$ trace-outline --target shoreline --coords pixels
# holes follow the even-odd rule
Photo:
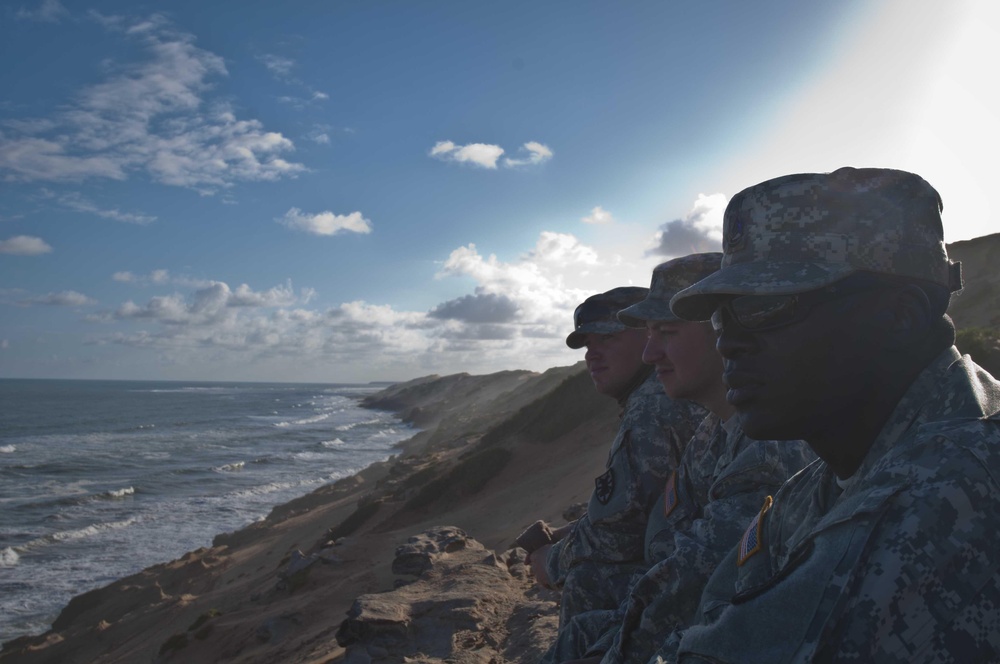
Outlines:
[[[564,508],[589,496],[592,468],[601,468],[616,422],[614,403],[597,397],[580,364],[537,374],[525,371],[476,376],[431,377],[394,385],[371,396],[366,406],[390,411],[421,430],[395,447],[399,452],[356,473],[273,508],[265,519],[230,533],[221,533],[207,546],[71,599],[45,634],[9,640],[0,653],[0,662],[131,662],[135,661],[236,662],[325,662],[341,660],[345,653],[335,634],[358,597],[391,597],[399,580],[392,566],[397,547],[427,529],[445,524],[457,526],[488,549],[503,552],[523,528],[539,517],[559,523]],[[521,578],[509,590],[524,596],[532,586]]]
[[[190,384],[159,382],[45,381],[7,388],[7,427],[0,439],[0,474],[5,478],[1,541],[2,641],[45,633],[72,597],[210,545],[214,537],[262,521],[274,508],[401,452],[394,444],[417,433],[392,413],[361,408],[361,399],[379,388],[348,386]]]

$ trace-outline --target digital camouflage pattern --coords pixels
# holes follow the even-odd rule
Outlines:
[[[772,179],[745,189],[731,199],[724,214],[723,243],[724,254],[719,271],[674,296],[670,306],[676,315],[685,320],[707,320],[723,296],[754,294],[791,294],[814,290],[861,271],[920,279],[939,284],[953,292],[961,289],[960,264],[949,261],[944,244],[941,216],[942,203],[937,191],[917,175],[898,170],[842,168],[829,174],[797,174]]]
[[[678,471],[667,482],[648,518],[645,541],[648,571],[634,579],[628,595],[617,612],[601,611],[578,615],[559,637],[550,661],[560,661],[604,654],[604,663],[646,662],[672,630],[691,624],[703,588],[713,571],[741,536],[750,517],[757,512],[764,497],[775,492],[790,477],[817,458],[803,441],[758,441],[748,438],[732,419],[725,427],[716,415],[707,416],[685,450]]]
[[[733,549],[709,581],[702,598],[696,626],[672,634],[657,655],[657,662],[878,662],[882,664],[910,664],[914,662],[1000,662],[1000,410],[1000,383],[951,347],[921,373],[897,405],[855,475],[840,483],[825,462],[817,462],[788,482],[745,534],[746,542],[759,538],[759,551]]]
[[[550,580],[561,589],[560,625],[565,625],[572,616],[585,611],[617,607],[625,595],[632,574],[643,568],[643,545],[647,513],[661,492],[666,479],[676,468],[684,448],[707,411],[690,402],[669,400],[653,373],[627,397],[617,435],[610,450],[606,471],[596,479],[587,514],[577,521],[567,536],[553,545],[546,559],[546,569]],[[601,493],[610,486],[610,493]]]
[[[648,289],[640,287],[619,287],[589,297],[574,310],[574,331],[567,336],[566,345],[573,349],[579,349],[585,346],[585,335],[590,334],[611,334],[625,330],[626,326],[617,319],[617,312],[641,300],[646,296]]]
[[[722,252],[712,252],[688,255],[670,260],[655,267],[652,274],[649,291],[644,299],[618,312],[618,319],[628,327],[643,328],[648,320],[661,321],[676,321],[681,320],[670,311],[669,301],[678,292],[718,270],[722,259]]]

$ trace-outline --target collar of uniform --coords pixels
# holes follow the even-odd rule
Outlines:
[[[619,418],[623,417],[629,403],[633,398],[633,396],[640,397],[649,394],[656,394],[658,389],[662,393],[662,386],[656,378],[654,371],[654,367],[650,365],[643,365],[643,369],[637,373],[624,396],[617,400],[620,408],[619,413]]]
[[[953,345],[941,353],[921,372],[906,391],[873,443],[857,472],[850,479],[867,475],[881,459],[888,455],[898,441],[907,431],[915,429],[926,423],[947,419],[979,419],[993,414],[1000,410],[1000,385],[994,380],[985,380],[977,371],[978,367],[967,358],[960,355]]]

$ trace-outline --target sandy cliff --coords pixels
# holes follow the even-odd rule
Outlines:
[[[351,662],[453,659],[459,661],[534,661],[554,631],[554,595],[534,587],[516,553],[506,552],[515,536],[537,517],[561,523],[564,509],[589,497],[592,479],[602,468],[616,425],[617,404],[596,394],[581,364],[537,374],[523,371],[480,376],[428,377],[388,388],[369,401],[369,406],[393,409],[425,430],[403,445],[399,456],[274,509],[265,521],[216,538],[213,545],[72,599],[46,634],[8,642],[0,654],[0,662],[186,662],[327,662],[345,658]]]

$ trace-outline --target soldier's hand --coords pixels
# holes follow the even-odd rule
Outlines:
[[[552,531],[548,524],[540,520],[533,523],[518,536],[515,541],[515,545],[525,549],[530,554],[546,544],[551,544],[554,540],[552,536]]]
[[[531,572],[538,584],[549,589],[553,588],[551,581],[548,576],[546,566],[546,562],[548,554],[551,548],[551,544],[546,544],[529,554],[527,560]]]

